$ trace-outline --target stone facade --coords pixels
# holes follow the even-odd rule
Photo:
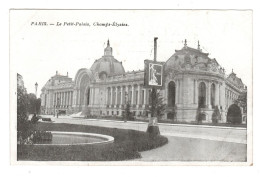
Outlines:
[[[150,94],[151,90],[143,86],[144,78],[144,71],[140,71],[125,72],[122,62],[120,62],[113,57],[109,41],[102,57],[94,62],[90,69],[83,68],[78,71],[73,81],[67,76],[62,76],[56,73],[46,84],[42,89],[42,113],[49,114],[54,114],[58,112],[66,114],[79,113],[82,115],[112,116],[121,116],[128,99],[131,104],[131,110],[135,116],[147,116],[148,112]],[[176,121],[187,122],[191,122],[196,121],[196,116],[199,110],[204,116],[203,122],[211,122],[214,109],[218,107],[221,114],[221,118],[220,122],[226,122],[226,116],[228,108],[241,93],[246,92],[246,87],[240,78],[238,78],[234,72],[228,75],[225,74],[225,70],[220,66],[216,60],[208,57],[208,53],[203,53],[198,43],[197,49],[188,47],[186,41],[184,47],[180,50],[175,50],[175,52],[166,62],[164,66],[165,70],[165,83],[163,88],[160,92],[162,95],[167,106],[164,119],[171,118],[173,110],[176,110]]]

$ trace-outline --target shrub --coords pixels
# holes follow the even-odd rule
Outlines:
[[[166,104],[163,103],[164,101],[162,96],[159,91],[155,90],[157,89],[152,89],[151,96],[151,101],[149,109],[150,113],[151,111],[151,116],[154,117],[158,117],[156,118],[161,119],[163,116],[166,108]]]
[[[130,101],[127,101],[124,111],[123,119],[126,120],[134,120],[134,117],[131,111],[130,110],[131,105],[130,107]]]
[[[220,112],[217,105],[216,107],[215,105],[214,111],[212,115],[212,123],[216,124],[217,123],[219,122],[217,121],[221,119],[221,115]]]
[[[20,131],[18,131],[18,144],[21,145],[31,145],[37,143],[46,141],[50,141],[52,140],[52,136],[51,132],[41,131],[27,131],[25,136],[23,138],[24,133]]]
[[[206,119],[205,118],[205,113],[204,115],[199,107],[197,110],[196,119],[198,123],[202,123],[202,120]]]
[[[32,122],[33,124],[37,122],[38,122],[39,119],[36,115],[35,113],[31,120],[31,124]]]

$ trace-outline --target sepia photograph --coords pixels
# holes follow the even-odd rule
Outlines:
[[[51,164],[80,165],[112,165],[220,165],[249,166],[253,163],[252,136],[252,85],[253,50],[252,39],[252,10],[99,10],[11,9],[9,13],[10,17],[10,117],[11,164],[38,164],[45,162]]]

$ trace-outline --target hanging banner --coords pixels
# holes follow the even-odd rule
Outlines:
[[[152,60],[145,60],[144,63],[145,68],[144,69],[144,86],[152,88],[152,87],[159,88],[163,87],[164,75],[164,62],[156,62]]]

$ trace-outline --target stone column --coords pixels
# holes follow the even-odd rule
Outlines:
[[[128,100],[129,102],[129,90],[128,86],[125,87],[125,91],[127,94],[127,98],[125,98],[125,104]]]
[[[144,88],[144,98],[143,102],[144,100],[143,105],[145,105],[147,104],[147,90],[148,89]]]
[[[132,96],[131,101],[131,105],[135,104],[134,103],[134,85],[132,85],[132,93],[131,98]]]
[[[73,97],[72,102],[74,108],[76,104],[76,98],[77,92],[75,88],[73,91]]]
[[[140,95],[141,89],[140,88],[140,84],[138,84],[138,86],[137,90],[138,90],[137,103],[138,107],[140,104],[140,97],[141,93]]]
[[[89,91],[90,91],[89,98],[89,105],[92,105],[92,88],[90,88]]]
[[[70,92],[69,104],[71,107],[71,96],[72,92],[70,90]]]
[[[70,92],[68,90],[67,95],[67,106],[69,106],[69,94]]]
[[[179,80],[179,103],[182,104],[183,102],[183,86],[182,88],[183,84],[183,81],[181,80]]]
[[[62,92],[60,92],[60,109],[62,105]]]
[[[53,104],[52,104],[54,108],[55,104],[55,100],[56,94],[57,93],[53,92],[53,99],[52,100]]]
[[[175,104],[178,104],[179,102],[179,80],[176,80],[175,83]],[[168,97],[165,98],[168,100]],[[167,102],[168,104],[168,101]]]
[[[194,91],[195,95],[194,96],[195,100],[195,104],[199,105],[198,104],[198,82],[195,78],[195,86]]]
[[[68,90],[67,95],[67,106],[69,106],[69,104],[70,92]]]
[[[63,97],[64,95],[63,100],[63,105],[65,108],[66,102],[66,92],[63,92]]]
[[[72,104],[72,100],[73,96],[72,98],[73,93],[74,92],[70,91],[70,99],[69,103],[70,107]]]
[[[108,105],[108,98],[109,90],[107,86],[106,91],[106,98],[105,96],[106,100],[105,101],[106,105]]]
[[[56,92],[55,101],[55,106],[59,105],[58,104],[58,92]]]
[[[66,107],[67,103],[67,92],[64,92],[64,107]]]
[[[52,99],[53,97],[52,101],[52,105],[54,108],[55,102],[55,93],[53,92],[52,96],[53,94]]]
[[[69,102],[71,107],[72,103],[72,99],[73,93],[74,92],[70,91],[70,101]]]
[[[120,101],[120,105],[123,105],[123,86],[121,86],[121,94]]]
[[[56,107],[58,104],[58,97],[59,99],[58,95],[59,96],[58,94],[60,93],[56,92]]]
[[[208,82],[207,91],[208,89],[207,94],[207,105],[210,110],[211,108],[211,84],[212,83]]]
[[[62,104],[64,107],[64,92],[62,92]]]
[[[63,105],[63,92],[60,92],[60,107],[64,106]]]
[[[219,83],[217,83],[216,86],[215,99],[215,105],[219,107],[220,106],[219,97],[220,97],[219,92]]]
[[[110,99],[110,104],[112,107],[113,101],[113,87],[111,87],[110,92],[110,96],[111,94]]]
[[[117,86],[116,88],[116,92],[115,99],[115,107],[118,103],[117,102],[117,98],[118,94],[117,96],[118,90]]]
[[[64,95],[63,99],[64,99],[63,103],[63,107],[65,107],[66,103],[66,92],[63,92],[63,97]]]
[[[92,102],[93,104],[91,105],[95,105],[95,88],[93,86],[92,90],[93,88],[92,97]]]

